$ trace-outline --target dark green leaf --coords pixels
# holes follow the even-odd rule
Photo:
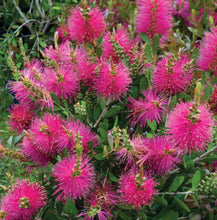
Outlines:
[[[199,185],[200,183],[201,178],[201,174],[200,170],[197,170],[194,174],[192,178],[192,187],[196,189]]]
[[[140,35],[143,41],[149,45],[151,45],[151,41],[147,34],[145,33],[141,33]]]
[[[174,197],[175,200],[180,207],[184,210],[188,212],[192,212],[191,211],[183,201],[176,197]]]
[[[152,49],[153,47],[153,53],[156,54],[157,54],[157,52],[159,45],[161,35],[160,37],[160,35],[156,35],[153,40],[153,44]]]
[[[120,106],[114,106],[113,108],[109,109],[107,113],[105,114],[104,118],[108,118],[115,115],[120,112],[121,108]]]
[[[213,92],[213,90],[212,85],[209,84],[206,88],[204,92],[204,99],[205,101],[211,97]]]
[[[160,196],[154,196],[154,201],[160,205],[166,207],[167,207],[168,203],[166,199],[165,199]]]
[[[163,215],[161,219],[164,220],[177,220],[178,218],[178,213],[174,211],[170,210],[172,211],[165,212],[167,213]]]
[[[63,212],[67,214],[70,218],[72,218],[78,215],[78,212],[76,207],[73,201],[69,200],[65,203],[65,204],[63,208]]]
[[[170,184],[169,192],[174,192],[181,186],[184,181],[185,177],[183,176],[176,176],[173,181],[171,185]]]
[[[109,178],[114,182],[118,182],[120,180],[115,176],[113,176],[115,175],[111,172],[109,172]]]

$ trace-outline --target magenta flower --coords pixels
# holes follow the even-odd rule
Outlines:
[[[50,46],[44,50],[45,55],[52,60],[53,59],[59,64],[63,63],[69,65],[71,61],[71,49],[69,43],[69,41],[65,41],[59,45],[57,46],[59,47],[54,49],[52,46]]]
[[[10,118],[9,124],[12,130],[17,130],[17,133],[20,134],[23,130],[27,130],[29,127],[31,123],[35,116],[34,116],[33,112],[32,112],[30,107],[25,105],[19,104],[14,104],[16,105],[12,105],[10,112],[9,118]]]
[[[21,145],[23,150],[23,154],[27,157],[31,159],[30,160],[40,165],[40,166],[49,164],[47,163],[52,160],[52,157],[49,155],[42,153],[33,142],[33,138],[32,138],[30,133],[27,133],[24,138]]]
[[[156,184],[153,179],[148,177],[144,175],[142,175],[136,172],[132,171],[128,173],[121,176],[120,179],[119,185],[120,185],[119,193],[121,194],[121,198],[122,202],[128,205],[132,205],[135,208],[140,209],[142,206],[150,204],[149,203],[153,198],[153,196],[156,192],[157,191],[153,188],[157,185]]]
[[[46,114],[41,118],[43,119],[38,119],[34,121],[31,125],[29,132],[32,137],[33,144],[36,146],[37,150],[41,152],[43,154],[50,156],[55,155],[55,153],[60,152],[63,148],[59,145],[57,143],[57,137],[63,133],[64,131],[62,127],[63,123],[59,116],[56,115]]]
[[[145,33],[151,38],[156,34],[162,35],[166,35],[170,32],[169,31],[172,26],[171,19],[172,21],[172,13],[171,2],[168,0],[139,0],[138,3],[138,10],[136,20],[136,24],[137,32],[140,33]]]
[[[204,71],[210,71],[214,73],[217,77],[217,27],[213,27],[211,31],[206,34],[204,39],[200,47],[200,55],[197,61],[197,64],[200,69]]]
[[[156,136],[158,137],[154,137],[151,139],[146,138],[144,139],[139,139],[144,143],[134,147],[137,153],[138,161],[137,163],[146,167],[147,167],[149,172],[152,173],[156,173],[162,175],[170,171],[180,162],[180,158],[178,156],[180,152],[179,152],[177,148],[173,146],[173,145],[167,136]]]
[[[84,43],[88,42],[88,41],[92,43],[96,38],[100,37],[100,36],[105,30],[106,25],[105,24],[104,18],[101,12],[96,8],[88,8],[84,9],[80,8],[73,8],[70,16],[68,20],[68,26],[69,38],[72,40],[76,40],[78,44],[79,43]]]
[[[153,74],[153,78],[152,83],[155,90],[159,92],[165,92],[169,94],[173,94],[181,92],[189,86],[192,76],[193,72],[191,62],[187,55],[182,55],[174,59],[174,57],[172,56],[166,57],[161,60],[158,62]]]
[[[106,59],[108,59],[111,57],[115,63],[119,62],[121,61],[121,57],[120,57],[116,54],[115,47],[113,44],[118,43],[120,47],[124,48],[123,49],[123,53],[124,53],[129,56],[132,57],[131,47],[135,46],[134,45],[132,40],[130,40],[128,35],[124,29],[118,29],[115,33],[115,30],[111,35],[108,33],[105,34],[104,39],[103,48],[103,52],[102,57]],[[114,43],[112,42],[113,40],[114,42]]]
[[[11,220],[32,219],[35,214],[46,204],[46,195],[43,187],[39,186],[39,184],[35,183],[30,183],[29,181],[25,180],[19,180],[15,186],[13,186],[12,190],[8,192],[8,194],[2,198],[1,205],[1,211],[4,211],[7,215],[5,219],[7,220]]]
[[[168,135],[170,135],[171,141],[179,148],[184,151],[188,150],[190,152],[191,150],[196,151],[200,151],[205,149],[207,142],[211,141],[213,131],[212,126],[214,126],[214,121],[210,112],[205,105],[201,104],[197,106],[194,102],[188,102],[184,103],[177,104],[169,116],[167,124],[168,130]]]
[[[82,157],[78,162],[78,158],[74,155],[63,159],[63,160],[59,162],[55,165],[54,170],[52,174],[55,179],[57,183],[55,194],[58,194],[57,199],[60,200],[68,198],[73,199],[80,199],[88,194],[93,186],[93,185],[95,181],[95,176],[94,169],[90,162],[88,158],[84,158]]]
[[[74,98],[77,94],[77,93],[80,88],[79,83],[76,76],[75,72],[73,71],[73,67],[70,65],[60,65],[57,70],[46,68],[46,77],[44,78],[44,82],[45,86],[49,92],[54,92],[57,96],[58,98],[62,98],[69,99]]]
[[[158,124],[162,121],[162,115],[168,111],[167,105],[168,101],[166,98],[164,98],[162,94],[158,94],[154,91],[152,89],[148,89],[148,90],[142,92],[142,93],[145,98],[145,99],[140,98],[139,100],[136,100],[132,98],[129,98],[129,107],[132,111],[129,115],[128,117],[130,117],[131,125],[134,126],[138,124],[144,128],[147,124],[147,120],[150,120],[152,123],[155,119]]]
[[[98,143],[97,138],[95,134],[91,132],[90,128],[85,125],[79,121],[73,121],[72,118],[70,122],[65,122],[64,127],[64,132],[58,137],[56,137],[56,140],[60,146],[68,148],[71,151],[69,152],[73,152],[74,149],[73,149],[76,144],[76,136],[80,136],[80,142],[82,142],[83,150],[86,154],[89,150],[89,148],[88,143],[93,142],[93,146],[91,147],[96,147],[96,146]]]
[[[173,15],[180,17],[182,17],[185,21],[189,21],[188,20],[189,15],[190,17],[191,11],[189,0],[175,0],[174,3]]]
[[[97,78],[96,76],[94,87],[96,92],[102,96],[107,98],[111,96],[112,96],[118,99],[120,95],[124,95],[128,90],[129,85],[132,81],[130,77],[130,73],[128,69],[121,63],[116,64],[110,63],[103,63],[99,65],[99,72]]]

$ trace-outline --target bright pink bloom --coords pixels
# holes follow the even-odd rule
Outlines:
[[[12,105],[10,112],[9,118],[10,118],[9,124],[12,130],[17,130],[17,133],[20,134],[23,130],[27,130],[29,127],[31,123],[34,118],[34,116],[33,112],[32,112],[30,107],[25,105],[19,104],[15,104],[17,105]]]
[[[214,27],[211,31],[206,34],[204,39],[200,47],[200,55],[197,61],[197,64],[200,69],[204,71],[210,71],[214,73],[217,77],[217,27]]]
[[[66,25],[62,25],[60,26],[59,26],[57,30],[59,38],[60,38],[60,40],[64,42],[65,41],[69,39],[68,28]]]
[[[46,195],[44,189],[36,183],[30,183],[29,181],[25,180],[19,180],[17,184],[13,187],[11,191],[9,191],[7,195],[2,198],[1,205],[1,210],[7,213],[6,220],[11,220],[32,219],[35,214],[46,204]]]
[[[136,24],[137,32],[140,33],[145,33],[151,38],[156,34],[162,35],[166,35],[170,32],[169,31],[172,26],[171,19],[172,21],[172,12],[171,1],[169,0],[139,0],[138,3],[138,10],[136,20]]]
[[[38,119],[36,120],[32,123],[29,131],[32,137],[33,144],[36,146],[37,150],[46,155],[51,156],[56,154],[54,153],[61,151],[63,148],[58,144],[57,143],[57,137],[63,133],[64,132],[62,127],[63,123],[59,116],[56,115],[46,114],[41,118],[43,119]]]
[[[59,64],[63,63],[69,65],[72,59],[70,55],[71,55],[71,49],[69,43],[69,41],[66,41],[57,46],[59,47],[54,49],[52,46],[50,46],[44,50],[45,55],[51,59],[51,60],[53,59]]]
[[[40,165],[47,165],[49,161],[53,160],[51,159],[53,158],[49,155],[42,153],[33,142],[33,139],[30,133],[27,133],[24,138],[21,145],[23,150],[22,152],[26,157],[30,158],[30,160]]]
[[[136,100],[132,98],[129,98],[129,103],[130,101],[129,108],[133,110],[132,111],[129,115],[131,121],[131,125],[134,126],[138,124],[144,128],[147,124],[147,120],[150,120],[152,123],[155,119],[158,124],[162,121],[162,115],[168,111],[167,105],[168,101],[166,98],[164,98],[162,94],[158,94],[154,91],[152,89],[148,89],[148,90],[142,92],[142,93],[145,98],[145,99],[140,98],[139,100]]]
[[[46,71],[46,76],[44,79],[44,83],[46,87],[49,92],[54,92],[57,96],[58,98],[62,98],[69,99],[73,98],[76,96],[80,86],[75,73],[73,70],[73,67],[70,65],[62,65],[60,66],[59,66],[57,71],[53,69],[47,68]]]
[[[192,76],[193,71],[192,68],[191,61],[187,55],[182,55],[175,58],[172,56],[166,57],[164,58],[158,62],[153,74],[153,81],[152,81],[154,89],[155,89],[160,92],[165,92],[169,94],[174,94],[182,91],[187,88],[186,87],[190,85],[190,83]]]
[[[115,33],[115,30],[112,34],[106,33],[104,37],[103,50],[102,58],[108,59],[111,57],[115,63],[119,62],[121,61],[121,57],[120,57],[116,54],[115,47],[113,44],[116,43],[118,43],[120,47],[122,47],[125,54],[131,57],[132,56],[131,47],[135,46],[134,45],[132,40],[130,40],[128,35],[124,29],[118,29]],[[112,41],[114,41],[114,43],[113,43]]]
[[[124,95],[128,90],[129,85],[132,81],[130,77],[130,73],[128,69],[121,63],[115,64],[107,63],[103,63],[99,65],[99,72],[97,78],[95,79],[95,83],[94,87],[96,92],[104,97],[108,98],[108,97],[112,96],[118,99],[120,95]]]
[[[175,0],[174,3],[173,15],[180,17],[181,17],[187,21],[189,16],[190,16],[191,12],[191,10],[189,0]]]
[[[120,188],[119,193],[121,194],[121,198],[122,202],[128,205],[132,205],[135,208],[139,209],[144,205],[148,205],[156,191],[154,188],[156,184],[153,179],[148,177],[144,175],[142,175],[136,172],[132,171],[126,174],[125,174],[120,177],[120,183],[119,181]]]
[[[90,162],[88,158],[83,158],[83,156],[79,162],[78,163],[78,158],[74,155],[63,159],[63,160],[59,162],[55,165],[53,175],[55,179],[58,184],[57,183],[55,194],[59,194],[57,197],[58,200],[69,198],[72,199],[80,199],[88,194],[93,186],[93,185],[95,181],[95,176],[94,169]]]
[[[144,143],[134,147],[137,153],[138,161],[139,165],[145,165],[143,166],[148,167],[148,171],[152,173],[156,173],[162,175],[170,171],[180,162],[180,158],[178,156],[180,152],[179,152],[177,148],[173,146],[173,145],[167,136],[158,136],[151,139],[146,138],[144,139],[138,138]]]
[[[80,8],[73,8],[70,16],[68,20],[68,25],[69,37],[71,40],[75,40],[79,43],[84,43],[88,42],[88,41],[92,43],[96,38],[100,37],[100,36],[105,30],[105,23],[104,18],[101,12],[96,8],[88,8],[84,9]]]
[[[68,148],[72,153],[75,150],[73,149],[76,144],[75,142],[76,140],[76,136],[78,136],[78,134],[81,138],[80,141],[82,142],[83,150],[86,154],[89,150],[88,143],[93,142],[93,146],[91,147],[95,147],[97,144],[97,138],[95,134],[91,132],[90,128],[78,121],[74,121],[72,120],[69,122],[65,122],[64,127],[64,132],[58,137],[56,137],[56,140],[60,146]]]
[[[205,105],[200,104],[198,107],[192,102],[183,103],[177,104],[169,116],[167,124],[168,130],[168,134],[175,145],[184,151],[187,150],[190,152],[191,150],[196,151],[200,151],[206,149],[207,142],[211,141],[213,131],[211,126],[214,126],[214,121],[210,112]]]

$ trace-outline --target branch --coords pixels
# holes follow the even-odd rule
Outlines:
[[[196,192],[192,191],[189,191],[185,192],[161,192],[154,194],[157,195],[184,195],[193,194]]]
[[[96,122],[93,126],[93,128],[94,128],[98,125],[100,121],[104,116],[108,110],[110,104],[112,100],[112,96],[110,96],[107,101],[106,105],[104,109]]]
[[[203,158],[217,149],[217,146],[214,147],[208,151],[199,156],[192,161],[195,163],[199,161],[199,160]],[[174,170],[169,173],[170,175],[175,173],[179,171],[181,169],[179,168],[178,168]]]
[[[15,7],[18,12],[23,19],[24,19],[25,23],[26,24],[27,24],[29,30],[32,34],[32,26],[29,22],[25,15],[23,13],[18,5],[17,5],[15,0],[12,0]]]

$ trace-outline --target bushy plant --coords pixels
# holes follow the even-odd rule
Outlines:
[[[11,158],[19,164],[18,170],[23,170],[19,174],[7,172],[7,179],[2,187],[5,191],[1,203],[0,219],[25,219],[136,219],[216,219],[217,183],[216,165],[217,157],[216,129],[217,37],[216,1],[169,0],[109,1],[83,1],[66,12],[54,35],[53,45],[44,45],[38,57],[30,56],[21,39],[19,43],[19,51],[23,62],[18,66],[15,56],[7,55],[7,62],[14,79],[7,84],[18,103],[11,106],[8,125],[13,135],[0,146],[1,159]],[[41,5],[47,6],[48,2]]]

